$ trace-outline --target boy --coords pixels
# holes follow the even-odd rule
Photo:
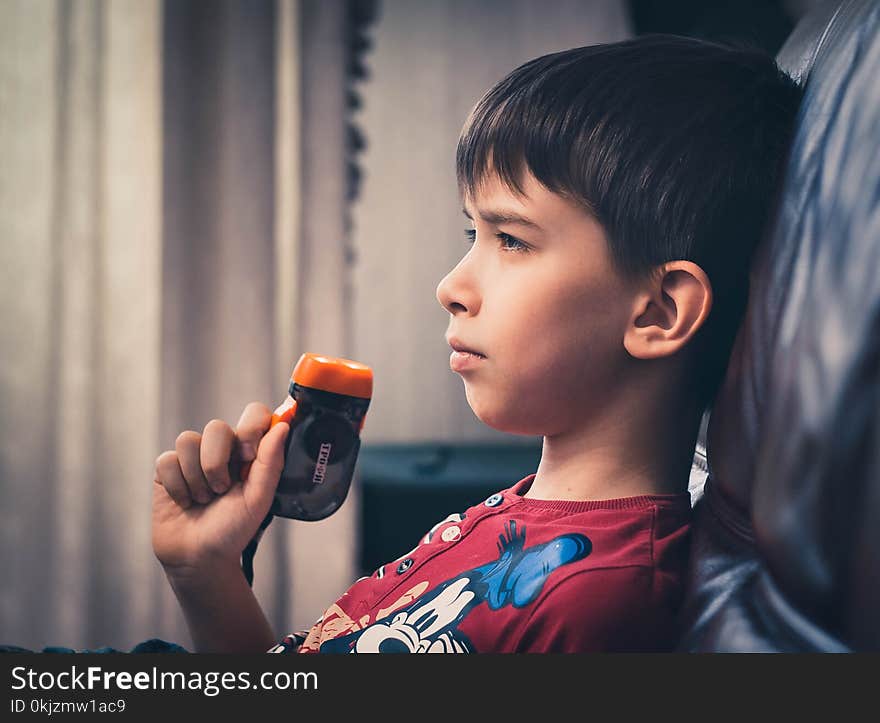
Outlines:
[[[484,96],[466,121],[457,150],[457,172],[472,248],[437,287],[437,299],[449,313],[450,367],[463,378],[467,400],[477,417],[499,431],[544,436],[538,471],[460,514],[453,514],[426,533],[413,550],[355,583],[311,629],[277,641],[240,569],[239,556],[269,509],[281,469],[287,424],[268,430],[271,410],[256,402],[247,407],[235,429],[215,419],[201,433],[185,432],[157,460],[153,515],[153,547],[181,604],[198,651],[357,652],[543,652],[671,650],[689,541],[688,475],[700,420],[720,381],[747,296],[749,260],[769,216],[800,100],[798,88],[764,54],[683,38],[656,36],[550,54],[517,68]],[[229,478],[229,462],[254,460],[245,481]]]

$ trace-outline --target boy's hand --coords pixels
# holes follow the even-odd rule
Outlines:
[[[270,430],[271,412],[265,405],[254,402],[246,407],[235,430],[216,418],[207,424],[203,432],[185,431],[177,437],[174,450],[165,451],[156,460],[153,490],[152,539],[154,553],[168,573],[188,576],[226,565],[239,565],[241,552],[254,535],[268,512],[283,468],[284,444],[289,428],[288,423],[278,423]]]

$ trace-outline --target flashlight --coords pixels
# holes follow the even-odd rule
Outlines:
[[[287,398],[274,412],[271,426],[283,421],[291,424],[285,446],[285,461],[271,510],[272,514],[294,519],[312,521],[323,519],[335,512],[346,499],[360,446],[360,435],[372,394],[373,375],[369,366],[350,360],[307,353],[301,356],[292,373]]]
[[[357,361],[305,352],[298,361],[291,375],[287,397],[274,411],[269,428],[281,422],[288,422],[290,427],[285,444],[284,464],[271,508],[256,534],[242,554],[242,567],[250,585],[253,578],[252,560],[259,540],[275,515],[309,522],[326,518],[338,509],[347,497],[360,445],[360,436],[372,395],[373,376],[371,368]]]

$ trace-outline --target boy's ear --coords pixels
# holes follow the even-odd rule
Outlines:
[[[647,359],[671,356],[683,348],[703,325],[712,307],[713,293],[708,277],[701,267],[689,261],[674,261],[663,264],[636,295],[632,314],[624,338],[624,345],[630,355],[636,358]]]

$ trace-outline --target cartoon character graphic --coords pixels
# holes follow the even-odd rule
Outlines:
[[[505,528],[505,534],[499,536],[498,559],[463,573],[443,583],[426,595],[420,597],[409,605],[360,630],[324,642],[320,647],[321,653],[411,653],[444,652],[464,653],[475,652],[474,646],[458,629],[458,625],[474,607],[485,602],[493,611],[509,605],[519,608],[529,604],[537,597],[550,574],[559,567],[581,559],[590,554],[592,547],[590,539],[581,534],[565,534],[548,542],[525,548],[526,531],[524,526],[519,529],[513,519]]]

